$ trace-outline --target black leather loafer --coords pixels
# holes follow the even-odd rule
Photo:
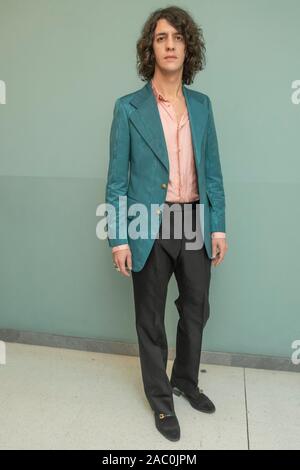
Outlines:
[[[161,434],[169,440],[172,441],[176,441],[180,439],[180,428],[178,420],[176,414],[170,414],[160,413],[154,412],[155,419],[155,423],[156,427]]]
[[[183,396],[190,402],[191,406],[199,411],[207,413],[214,413],[216,409],[215,406],[211,400],[205,395],[201,389],[197,388],[193,394],[189,394],[181,390],[178,387],[174,386],[172,387],[173,393],[177,396]]]

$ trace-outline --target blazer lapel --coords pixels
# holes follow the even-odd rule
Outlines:
[[[195,91],[188,89],[184,84],[183,88],[183,92],[186,99],[186,103],[188,111],[194,153],[195,159],[195,163],[199,165],[200,169],[200,162],[202,154],[201,147],[202,149],[202,143],[206,128],[207,124],[208,116],[208,111],[206,107],[202,102],[199,95]]]
[[[130,103],[136,108],[129,116],[129,118],[139,132],[169,173],[169,161],[167,148],[160,116],[155,97],[153,93],[150,81],[148,81],[146,85],[131,99]],[[183,85],[183,91],[185,98],[188,112],[195,158],[196,162],[200,165],[201,153],[201,143],[206,126],[208,114],[207,109],[197,97],[196,93],[190,90]]]
[[[147,84],[143,87],[139,93],[135,95],[131,101],[131,104],[135,106],[136,110],[129,115],[129,118],[147,143],[168,171],[169,173],[169,162],[167,148],[165,140],[164,133],[157,104],[152,90],[151,83],[147,81]]]

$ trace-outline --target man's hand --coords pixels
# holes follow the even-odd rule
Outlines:
[[[125,276],[130,277],[130,271],[132,268],[132,259],[131,252],[130,248],[126,249],[125,249],[117,251],[113,254],[113,260],[116,265],[117,265],[116,269]]]
[[[224,258],[226,252],[228,248],[228,246],[225,238],[213,238],[212,241],[212,255],[214,259],[213,258],[212,263],[215,267],[216,266],[222,262]]]

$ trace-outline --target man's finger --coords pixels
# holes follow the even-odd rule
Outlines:
[[[123,275],[128,276],[129,276],[125,267],[125,263],[123,260],[120,264],[120,271]]]
[[[217,265],[218,265],[223,261],[225,254],[225,247],[223,244],[220,248],[220,252],[218,258]]]
[[[127,266],[131,271],[132,269],[132,257],[130,251],[127,256],[127,260],[126,261]]]

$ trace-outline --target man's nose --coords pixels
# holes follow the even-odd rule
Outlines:
[[[167,48],[167,50],[174,50],[174,48],[175,48],[173,39],[168,39],[166,44]]]

